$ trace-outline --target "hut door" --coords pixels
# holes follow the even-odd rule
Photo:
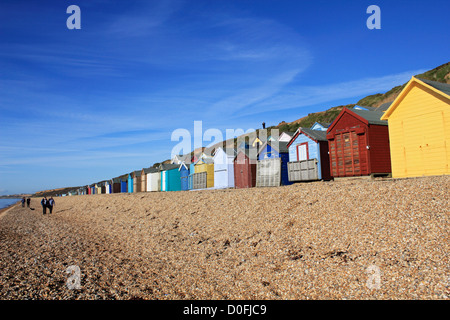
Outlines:
[[[360,156],[358,138],[356,132],[343,133],[344,162],[345,170],[345,176],[356,176],[361,174],[360,165]]]
[[[334,141],[330,145],[330,155],[332,158],[331,162],[332,168],[332,174],[337,177],[350,176],[356,176],[361,175],[361,173],[359,143],[358,135],[354,132],[347,132],[347,133],[336,134]]]

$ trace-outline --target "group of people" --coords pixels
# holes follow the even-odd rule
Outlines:
[[[25,207],[25,201],[27,205],[27,207],[30,207],[31,200],[32,199],[28,198],[26,200],[24,196],[21,201],[22,205],[22,207]]]
[[[54,199],[51,196],[48,200],[47,197],[45,197],[41,200],[41,204],[43,208],[43,214],[45,215],[47,212],[47,207],[49,210],[49,214],[51,214],[55,203]]]

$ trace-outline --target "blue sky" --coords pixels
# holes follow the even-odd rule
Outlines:
[[[0,194],[25,193],[52,188],[83,185],[114,177],[170,158],[172,149],[178,142],[171,141],[171,133],[180,127],[193,132],[194,121],[202,121],[203,130],[214,127],[220,130],[260,128],[263,121],[269,126],[284,121],[292,121],[313,112],[322,111],[334,106],[356,102],[367,95],[386,91],[409,80],[411,76],[436,67],[449,61],[450,45],[448,38],[450,5],[448,1],[343,1],[193,0],[103,1],[99,0],[41,1],[1,0],[0,5]],[[81,30],[68,30],[66,8],[73,3],[81,8]],[[366,8],[373,3],[381,8],[381,30],[368,30]]]

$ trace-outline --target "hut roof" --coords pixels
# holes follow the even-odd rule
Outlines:
[[[302,128],[300,133],[304,133],[305,134],[311,138],[316,141],[327,141],[326,135],[326,131],[317,130],[313,130],[308,128]]]
[[[165,171],[179,168],[179,164],[162,164],[161,163],[160,168],[161,171]]]
[[[391,102],[387,102],[381,105],[376,109],[379,111],[383,111],[383,112],[387,110],[393,102],[392,100]]]
[[[384,113],[382,117],[383,120],[387,120],[393,112],[398,106],[408,92],[410,87],[415,84],[419,84],[421,87],[425,87],[444,97],[448,99],[450,98],[450,84],[443,83],[414,77],[412,77],[405,87],[395,99],[387,109]]]
[[[136,177],[140,177],[141,175],[142,170],[137,170],[132,172],[132,176]]]
[[[442,92],[450,96],[450,84],[438,82],[430,80],[420,79],[422,78],[416,78],[419,80],[425,83]]]
[[[388,124],[386,120],[381,120],[379,119],[383,116],[383,112],[379,111],[374,111],[358,110],[352,109],[351,112],[352,112],[363,118],[368,121],[369,124],[384,125],[388,126]]]
[[[288,146],[288,142],[280,141],[266,141],[260,148],[258,152],[258,154],[268,145],[269,145],[278,152],[281,153],[286,153],[290,152],[288,150],[287,144]]]
[[[205,164],[212,164],[214,163],[214,159],[209,157],[203,157],[205,158],[200,158],[196,161],[194,165],[198,164],[200,161],[204,163]]]
[[[154,173],[159,172],[159,170],[158,169],[153,167],[148,167],[150,168],[144,168],[141,170],[145,173],[143,174]]]

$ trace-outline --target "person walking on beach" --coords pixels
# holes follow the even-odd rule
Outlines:
[[[28,197],[26,201],[27,202],[27,206],[29,209],[30,205],[31,199],[29,198]]]
[[[51,196],[50,199],[48,201],[49,214],[51,214],[53,209],[53,207],[55,204],[55,202],[53,198]]]
[[[22,205],[22,207],[25,207],[25,197],[23,197],[21,201]]]
[[[46,197],[45,197],[41,200],[41,204],[43,208],[43,212],[44,216],[46,214],[46,210],[48,205],[48,201]]]

